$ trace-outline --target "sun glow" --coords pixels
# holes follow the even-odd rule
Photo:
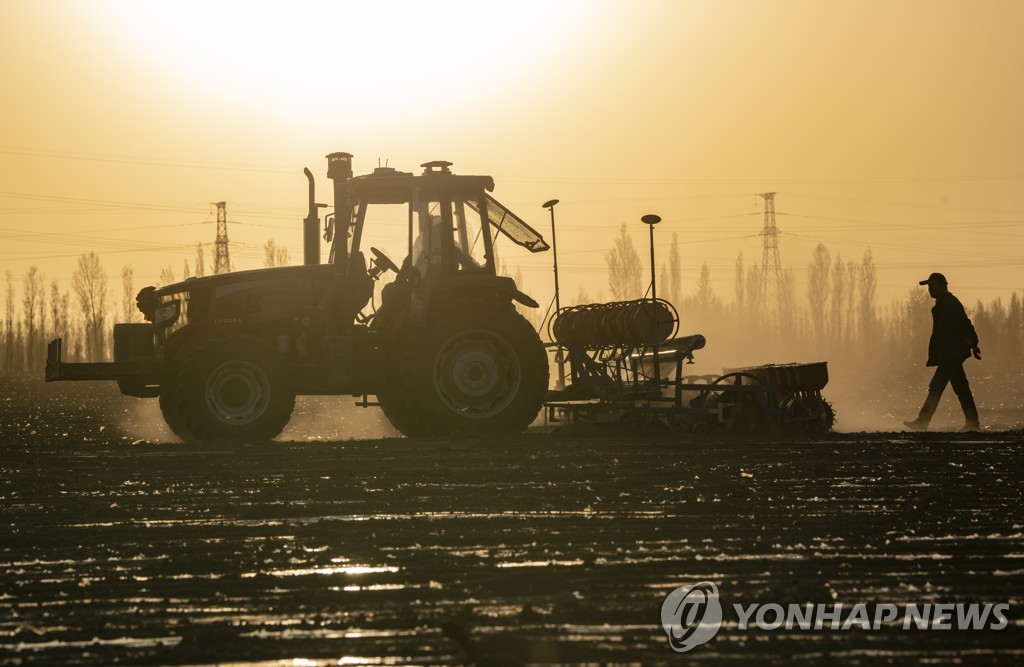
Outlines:
[[[254,108],[301,119],[329,115],[392,116],[415,109],[418,114],[441,110],[469,99],[496,93],[499,80],[503,87],[521,77],[542,77],[544,63],[556,59],[582,19],[594,15],[598,3],[575,0],[552,2],[529,0],[482,2],[447,0],[435,2],[363,2],[315,1],[280,3],[226,2],[191,0],[140,2],[125,0],[102,0],[96,4],[100,21],[161,70],[206,93],[249,102]]]

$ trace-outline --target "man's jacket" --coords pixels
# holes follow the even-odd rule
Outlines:
[[[952,294],[947,292],[938,299],[932,310],[933,328],[930,340],[927,366],[932,366],[963,363],[971,354],[972,349],[980,343],[976,331],[960,301]]]

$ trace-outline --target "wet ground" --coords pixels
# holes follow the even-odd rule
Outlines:
[[[766,441],[750,437],[693,439],[660,432],[577,431],[491,440],[341,439],[388,434],[386,425],[344,407],[342,419],[327,414],[351,399],[305,402],[290,442],[196,447],[173,443],[151,409],[105,385],[54,384],[0,379],[0,523],[0,664],[428,664],[615,663],[628,664],[1019,664],[1024,661],[1024,434],[835,434],[809,441]],[[739,630],[730,618],[714,640],[683,655],[673,653],[659,624],[662,600],[675,587],[704,580],[718,584],[724,603],[1010,603],[1009,626],[999,631],[916,630],[778,631]]]

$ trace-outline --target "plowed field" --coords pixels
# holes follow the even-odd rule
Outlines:
[[[340,399],[304,401],[289,441],[195,447],[176,443],[161,426],[153,404],[119,396],[113,386],[62,384],[0,379],[0,490],[3,536],[0,552],[0,660],[4,664],[439,664],[604,663],[667,664],[931,664],[1024,663],[1024,438],[1019,431],[965,435],[844,434],[797,441],[685,436],[653,430],[541,432],[494,440],[382,438],[388,427]],[[741,630],[729,619],[714,640],[683,655],[672,652],[660,624],[661,601],[673,588],[705,580],[717,583],[724,603],[1010,603],[1009,626],[1000,631],[870,630],[825,631]]]

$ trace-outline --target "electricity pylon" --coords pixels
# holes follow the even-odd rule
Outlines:
[[[765,203],[764,227],[761,234],[763,239],[763,252],[761,272],[759,308],[763,321],[767,324],[774,327],[780,324],[781,320],[783,281],[778,239],[779,233],[776,223],[775,200],[775,192],[770,192],[757,195],[764,199]]]
[[[228,241],[227,226],[226,202],[217,202],[217,234],[215,244],[215,253],[214,274],[230,273],[230,265]]]

